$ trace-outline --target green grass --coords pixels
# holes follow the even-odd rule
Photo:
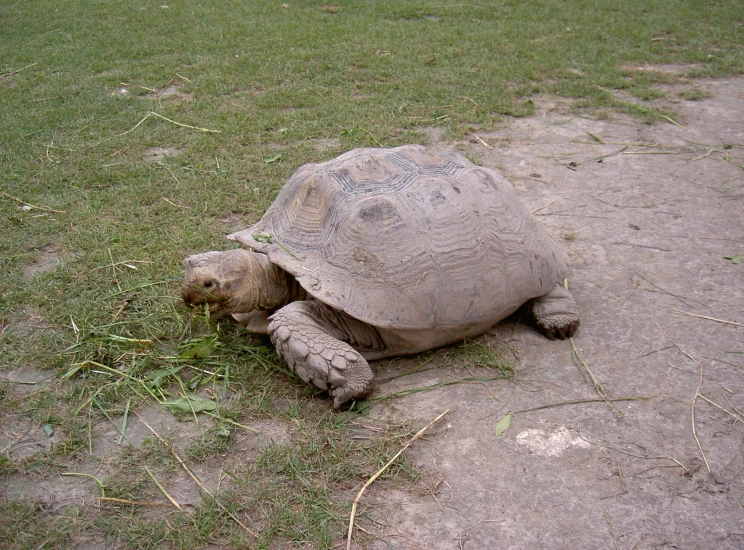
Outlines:
[[[164,499],[142,466],[166,482],[182,469],[171,450],[190,464],[224,469],[232,483],[213,500],[206,494],[192,513],[122,504],[45,506],[36,498],[0,500],[0,536],[15,548],[62,547],[91,540],[135,548],[199,548],[215,541],[224,546],[271,548],[287,542],[325,549],[339,542],[353,489],[357,488],[399,448],[408,427],[383,426],[355,440],[368,411],[328,414],[328,401],[287,372],[264,342],[227,323],[212,326],[185,309],[179,301],[180,260],[190,253],[227,246],[222,235],[257,220],[291,173],[303,163],[324,160],[351,148],[427,141],[427,127],[438,126],[453,138],[491,127],[505,116],[530,116],[536,95],[569,97],[576,111],[610,113],[622,111],[663,123],[672,115],[657,84],[744,72],[743,20],[740,1],[652,0],[445,2],[335,2],[339,9],[320,8],[322,3],[213,0],[198,2],[57,0],[11,0],[0,5],[0,265],[0,368],[5,372],[29,370],[50,377],[34,387],[0,380],[0,424],[52,432],[47,449],[17,457],[12,442],[0,454],[0,482],[26,476],[48,479],[82,465],[108,468],[101,480],[108,495],[136,501]],[[164,400],[192,434],[187,441],[150,439],[140,446],[122,442],[118,454],[102,456],[94,444],[98,431],[118,429],[137,412]],[[515,375],[486,344],[477,340],[444,352],[445,363],[467,371],[468,377]],[[290,441],[256,448],[239,463],[234,448],[261,421],[287,428]],[[415,483],[417,473],[404,460],[388,471],[385,483]],[[682,75],[637,69],[640,65],[671,64],[688,66]],[[259,531],[257,540],[247,535],[225,512],[225,508]],[[680,97],[699,100],[706,95],[687,80]],[[179,153],[153,162],[144,160],[158,146]],[[41,261],[60,262],[55,270],[33,275],[30,270]],[[91,498],[100,495],[96,484],[89,480]],[[196,416],[191,408],[217,405]]]

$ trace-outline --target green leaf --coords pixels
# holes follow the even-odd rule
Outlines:
[[[730,255],[724,256],[724,259],[728,259],[729,260],[734,264],[738,264],[740,263],[742,259],[742,255],[738,254],[736,255]]]
[[[161,388],[164,380],[178,373],[183,368],[184,367],[180,366],[157,370],[146,377],[145,382],[148,388],[152,390]]]
[[[220,344],[217,340],[217,335],[211,335],[206,337],[195,340],[192,343],[188,348],[180,353],[178,357],[181,359],[196,358],[202,359],[208,357],[213,354],[215,350]]]
[[[189,390],[194,391],[198,388],[202,380],[202,376],[201,373],[198,373],[193,376],[187,381],[186,386],[187,386]]]
[[[213,411],[217,409],[217,403],[211,400],[203,398],[193,394],[188,394],[184,397],[168,399],[160,403],[164,406],[175,413],[181,412],[185,413],[207,411]]]
[[[282,154],[278,152],[275,156],[263,159],[266,164],[270,164],[278,162],[282,159]]]
[[[591,139],[598,143],[604,143],[600,138],[595,135],[591,133],[587,132],[587,133]]]
[[[64,374],[61,378],[62,380],[66,380],[70,378],[76,374],[82,367],[82,364],[79,364],[75,365]]]
[[[496,424],[494,433],[495,437],[498,437],[506,431],[510,427],[512,416],[511,412],[504,417]]]
[[[269,244],[271,244],[273,239],[272,235],[261,232],[256,232],[251,235],[254,240],[258,242]]]

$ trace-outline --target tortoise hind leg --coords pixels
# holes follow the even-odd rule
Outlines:
[[[271,315],[268,331],[279,355],[301,379],[321,389],[328,390],[334,400],[333,406],[336,410],[347,401],[364,397],[371,391],[374,375],[366,360],[352,345],[361,350],[381,349],[384,345],[376,329],[314,300],[292,302]]]
[[[538,325],[552,341],[556,338],[563,339],[573,336],[580,323],[577,306],[571,294],[559,283],[549,294],[531,300],[532,313]]]

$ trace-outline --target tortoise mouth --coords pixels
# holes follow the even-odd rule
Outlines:
[[[182,297],[185,304],[189,307],[196,310],[202,310],[205,314],[209,311],[209,316],[213,318],[219,318],[231,312],[232,308],[230,304],[230,299],[212,294],[206,290],[196,285],[190,285],[186,284],[182,286]]]
[[[213,319],[219,319],[231,313],[232,309],[223,302],[205,302],[207,301],[198,304],[190,303],[185,304],[192,309],[200,313]]]

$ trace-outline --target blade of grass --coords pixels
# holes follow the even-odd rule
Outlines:
[[[123,440],[127,425],[128,416],[130,408],[131,402],[131,396],[126,403],[122,421],[122,425],[120,429],[120,436],[116,439],[117,444],[121,444]]]
[[[143,467],[148,474],[159,489],[174,507],[183,512],[183,510],[178,502],[169,494],[165,488],[159,481],[148,467],[145,464]]]
[[[608,398],[608,396],[602,384],[589,367],[580,354],[575,344],[573,337],[569,338],[571,344],[574,358],[581,367],[582,365],[589,375],[594,388],[597,393],[607,405],[610,409],[620,416],[624,416],[624,414],[612,404],[612,400]]]
[[[693,398],[691,404],[691,423],[692,433],[702,457],[709,474],[712,476],[713,474],[702,446],[697,434],[695,415],[696,409],[696,404],[703,381],[703,365],[682,348],[663,331],[657,323],[655,323],[658,330],[684,355],[696,364],[699,368],[699,381]]]
[[[464,383],[473,383],[490,381],[504,379],[500,376],[494,377],[469,377],[441,382],[427,386],[405,390],[382,396],[367,400],[368,403],[372,403],[422,392],[430,391],[452,385]]]

